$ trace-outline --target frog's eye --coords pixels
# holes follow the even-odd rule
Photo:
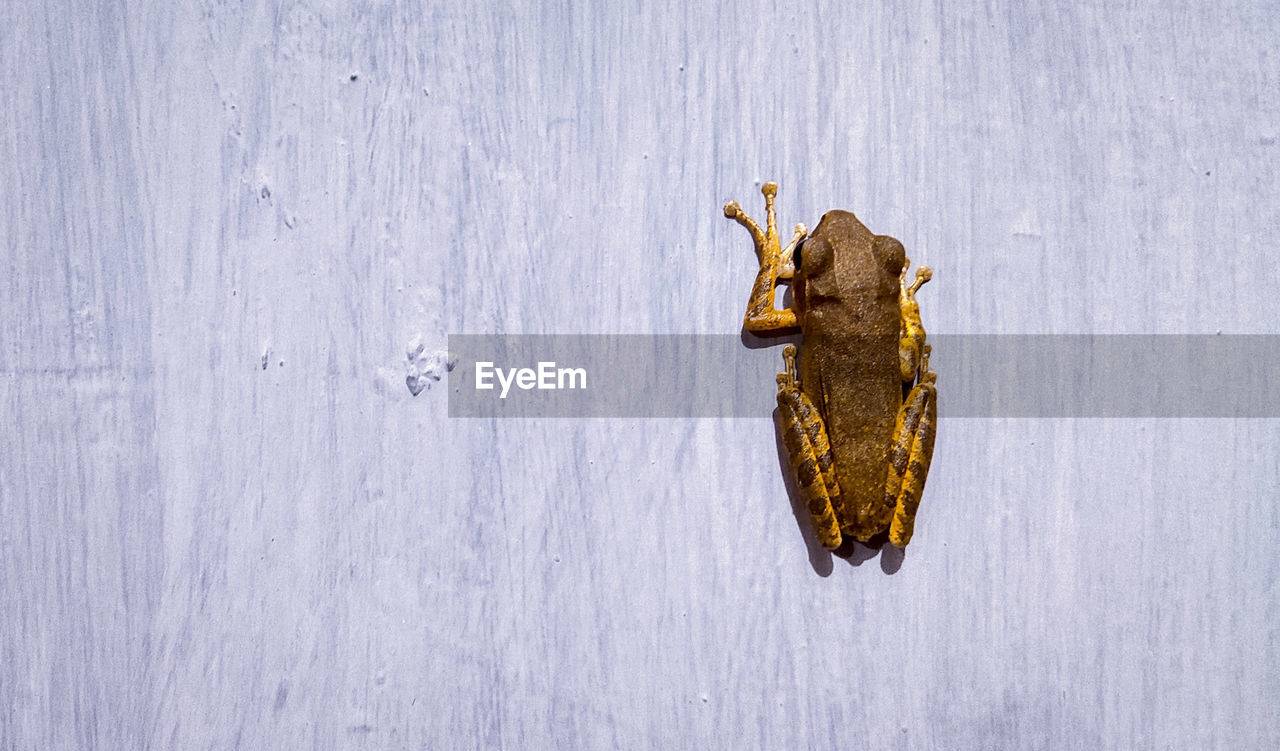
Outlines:
[[[888,271],[895,276],[899,275],[906,261],[905,250],[901,242],[891,236],[877,235],[874,239],[874,251],[877,257]]]
[[[811,236],[803,240],[795,249],[792,257],[794,269],[808,276],[812,276],[818,273],[830,263],[831,259],[830,245],[824,238]]]

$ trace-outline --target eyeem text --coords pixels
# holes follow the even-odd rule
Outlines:
[[[505,399],[512,384],[523,390],[587,389],[587,375],[584,368],[557,368],[555,361],[540,361],[535,368],[495,368],[493,362],[475,362],[476,390],[493,390],[495,376],[500,388],[499,398]]]

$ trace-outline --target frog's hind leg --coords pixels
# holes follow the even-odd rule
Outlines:
[[[827,549],[837,549],[843,542],[838,520],[847,518],[844,513],[841,492],[835,477],[834,464],[824,423],[812,402],[801,390],[796,380],[795,358],[796,348],[789,344],[783,351],[787,371],[777,376],[779,388],[777,398],[783,425],[784,440],[788,453],[789,463],[804,499],[820,542]]]
[[[931,461],[934,446],[936,419],[936,373],[929,370],[928,361],[931,348],[927,345],[922,348],[920,364],[920,383],[911,390],[898,414],[890,454],[890,465],[886,482],[885,503],[894,509],[888,540],[899,548],[905,547],[912,537],[915,518]]]
[[[760,263],[760,268],[753,286],[744,320],[744,326],[750,331],[770,331],[797,326],[795,312],[791,309],[776,310],[774,306],[774,292],[778,279],[791,279],[794,272],[792,260],[795,247],[807,233],[807,228],[802,224],[797,225],[792,239],[786,248],[781,248],[776,226],[774,201],[777,191],[776,183],[768,182],[761,188],[766,201],[767,226],[764,230],[746,214],[736,201],[729,201],[724,208],[725,216],[736,220],[746,228],[752,236]]]

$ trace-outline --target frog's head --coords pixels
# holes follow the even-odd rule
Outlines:
[[[874,234],[849,211],[833,210],[824,215],[816,228],[796,250],[793,258],[797,278],[806,288],[807,296],[813,303],[832,298],[852,303],[897,297],[899,278],[906,263],[905,249],[898,240],[890,236]]]

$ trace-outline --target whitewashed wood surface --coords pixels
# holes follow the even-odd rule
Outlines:
[[[836,3],[790,10],[768,2],[679,3],[102,3],[5,0],[0,25],[3,287],[0,314],[0,746],[6,749],[443,748],[1280,748],[1279,420],[944,419],[916,536],[903,557],[863,548],[851,561],[814,552],[788,500],[769,416],[754,420],[460,420],[447,417],[444,381],[414,397],[404,381],[455,333],[736,333],[754,270],[747,235],[719,212],[730,197],[759,214],[758,184],[777,179],[783,226],[847,207],[937,272],[921,296],[927,326],[939,333],[1274,333],[1280,317],[1280,6],[1273,3]]]

